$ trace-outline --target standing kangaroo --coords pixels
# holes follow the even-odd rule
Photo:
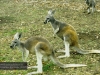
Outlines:
[[[10,46],[10,48],[13,48],[17,46],[22,52],[22,57],[23,61],[27,61],[26,60],[30,52],[32,54],[36,53],[37,61],[37,66],[32,66],[28,68],[37,68],[37,70],[38,71],[29,73],[26,75],[39,74],[37,73],[42,73],[42,66],[43,68],[42,63],[42,58],[47,58],[47,57],[51,59],[53,62],[53,63],[62,68],[74,67],[78,67],[87,66],[83,64],[63,64],[56,58],[53,50],[49,43],[46,39],[39,37],[35,37],[35,36],[28,39],[24,42],[21,42],[20,40],[21,34],[20,33],[16,33],[14,36],[14,38]]]
[[[89,15],[91,12],[91,11],[90,11],[92,7],[92,14],[96,9],[95,8],[96,3],[95,0],[85,0],[87,5],[88,5],[87,10]]]
[[[48,13],[48,14],[45,21],[44,20],[44,24],[48,24],[46,23],[50,22],[53,28],[54,34],[54,35],[57,34],[57,36],[61,38],[64,42],[65,47],[65,51],[61,50],[57,51],[60,52],[65,52],[65,55],[61,56],[60,56],[57,58],[69,57],[70,55],[69,47],[72,46],[73,46],[76,51],[81,54],[97,53],[100,53],[100,50],[84,50],[80,49],[78,41],[78,36],[75,30],[72,26],[65,23],[60,22],[56,20],[53,16],[54,12],[53,10],[49,10]]]

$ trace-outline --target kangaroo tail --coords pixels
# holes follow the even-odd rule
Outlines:
[[[100,50],[91,50],[90,53],[100,53]]]
[[[79,48],[75,48],[76,51],[81,54],[85,54],[96,53],[100,53],[100,50],[83,50]]]
[[[54,51],[50,57],[53,62],[53,63],[62,68],[74,67],[78,67],[87,66],[84,64],[64,64],[59,61],[56,57],[54,53]]]

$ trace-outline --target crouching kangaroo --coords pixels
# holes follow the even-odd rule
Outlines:
[[[54,52],[51,46],[47,40],[43,38],[39,37],[35,37],[35,36],[28,39],[24,42],[21,42],[20,40],[21,34],[20,33],[16,33],[14,36],[14,38],[10,46],[10,48],[13,48],[17,46],[22,52],[22,55],[23,61],[26,61],[27,58],[30,52],[31,53],[33,54],[36,53],[37,61],[37,66],[28,67],[31,68],[37,68],[37,70],[38,71],[29,73],[26,75],[36,74],[44,72],[42,70],[43,65],[42,67],[42,58],[48,57],[49,58],[53,61],[53,63],[62,68],[74,67],[78,67],[87,66],[83,64],[63,64],[60,62],[59,61],[55,56]]]
[[[90,14],[92,12],[93,13],[96,9],[95,10],[96,1],[94,0],[85,0],[86,3],[88,7],[87,8],[88,14]],[[92,11],[91,10],[92,7]]]
[[[75,30],[71,25],[57,21],[53,16],[53,15],[55,11],[51,10],[50,11],[49,9],[48,14],[46,17],[46,21],[45,19],[44,24],[48,24],[46,23],[50,22],[53,28],[54,34],[54,35],[57,34],[57,36],[61,38],[64,42],[65,47],[65,51],[61,50],[57,51],[60,52],[65,52],[65,55],[61,56],[60,56],[57,58],[69,57],[70,55],[69,47],[72,46],[70,47],[74,47],[74,48],[78,53],[83,54],[96,53],[100,53],[100,50],[83,50],[79,47],[78,38],[77,32]]]

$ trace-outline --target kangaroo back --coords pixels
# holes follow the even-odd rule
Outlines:
[[[34,36],[32,37],[27,40],[26,40],[25,44],[25,48],[28,50],[29,50],[30,53],[33,53],[34,51],[35,46],[38,45],[39,45],[40,48],[41,46],[41,49],[46,50],[44,49],[48,50],[47,47],[48,49],[50,45],[48,41],[45,39],[41,37],[38,37]]]
[[[86,0],[86,4],[90,7],[94,6],[94,8],[96,3],[95,0]]]

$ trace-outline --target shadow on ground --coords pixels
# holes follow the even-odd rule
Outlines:
[[[16,21],[17,20],[13,17],[7,16],[2,16],[4,17],[0,17],[0,24],[7,23],[12,23]]]
[[[98,31],[90,31],[92,32],[87,32],[81,33],[83,32],[78,32],[79,36],[79,39],[84,39],[87,40],[85,39],[97,40],[97,43],[99,41],[100,37],[100,32]]]
[[[100,32],[98,31],[91,31],[89,32],[85,33],[87,32],[81,33],[83,32],[78,32],[79,36],[78,34],[79,38],[79,42],[81,39],[83,42],[83,44],[87,44],[87,42],[93,43],[91,42],[93,42],[97,44],[96,47],[96,48],[100,48],[100,44],[99,46],[100,42],[100,39],[99,41],[100,37]]]

